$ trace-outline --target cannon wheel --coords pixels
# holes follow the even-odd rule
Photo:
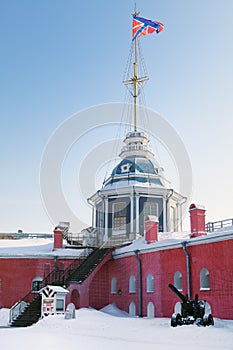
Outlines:
[[[180,314],[179,313],[177,314],[173,314],[171,318],[171,327],[177,327],[177,325],[182,325],[182,319]]]
[[[208,325],[212,325],[213,327],[214,323],[214,320],[212,314],[209,314],[208,317]]]
[[[204,316],[203,321],[203,325],[206,326],[214,325],[214,320],[212,314],[208,314]]]

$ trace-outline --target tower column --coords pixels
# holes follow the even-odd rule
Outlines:
[[[140,215],[139,208],[139,203],[140,195],[138,194],[136,194],[136,233],[139,233],[139,219]]]
[[[167,232],[167,209],[166,200],[166,196],[163,196],[163,232]]]
[[[108,237],[108,197],[105,197],[104,200],[104,241],[107,241]]]
[[[92,227],[96,227],[96,206],[92,206]]]
[[[179,204],[179,230],[181,233],[183,228],[182,227],[182,206],[183,205]]]
[[[179,202],[178,201],[176,205],[177,211],[177,232],[180,232],[181,230],[181,206]]]
[[[130,233],[133,233],[134,231],[134,196],[132,193],[130,196]]]

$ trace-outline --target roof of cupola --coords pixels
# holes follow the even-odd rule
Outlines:
[[[124,145],[119,155],[122,159],[118,164],[113,170],[110,177],[105,181],[103,185],[103,189],[108,189],[118,187],[123,187],[132,185],[149,186],[169,187],[170,183],[165,179],[163,174],[163,170],[157,163],[154,156],[152,149],[149,144],[149,139],[147,134],[143,132],[135,131],[133,132],[129,132],[124,140]]]
[[[127,158],[125,158],[114,168],[112,172],[112,176],[114,176],[126,174],[157,174],[158,172],[156,167],[155,169],[155,164],[152,163],[152,161],[144,157],[140,156],[131,156]]]

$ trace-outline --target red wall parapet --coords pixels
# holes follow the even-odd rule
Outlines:
[[[189,208],[190,217],[191,233],[190,238],[193,238],[206,235],[205,222],[205,211],[206,211],[204,206],[193,204],[191,204]]]

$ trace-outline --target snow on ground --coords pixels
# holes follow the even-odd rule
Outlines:
[[[49,316],[41,320],[37,324],[27,328],[18,328],[0,329],[0,335],[1,349],[36,350],[47,349],[60,350],[81,348],[87,350],[99,349],[124,350],[153,350],[157,349],[166,350],[178,350],[182,349],[197,350],[204,350],[208,349],[215,350],[233,350],[233,321],[226,321],[215,319],[215,326],[211,327],[198,327],[193,325],[174,328],[170,328],[170,319],[164,318],[152,318],[154,319],[132,317],[116,308],[111,304],[102,311],[98,311],[93,309],[84,309],[76,310],[76,319],[70,320],[65,320],[63,315]],[[0,309],[0,324],[6,322],[8,310]]]

